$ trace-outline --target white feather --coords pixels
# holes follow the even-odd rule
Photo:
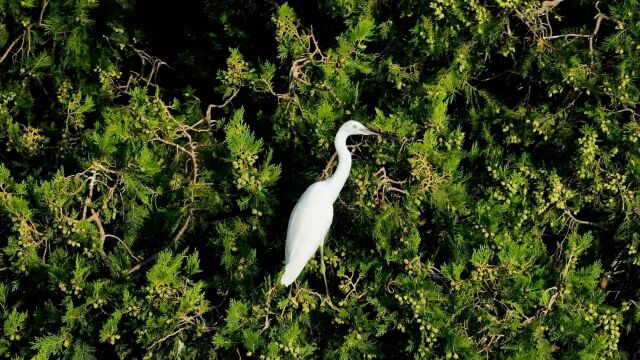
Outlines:
[[[315,183],[308,187],[296,204],[290,216],[287,233],[285,252],[285,270],[280,282],[287,287],[296,280],[306,264],[314,255],[318,248],[322,246],[331,225],[333,217],[333,204],[337,198],[349,175],[351,164],[351,155],[346,144],[347,137],[351,135],[378,135],[356,121],[351,120],[343,124],[337,134],[334,142],[338,157],[338,165],[334,174],[327,180]]]
[[[333,214],[333,202],[327,199],[325,189],[327,185],[323,182],[319,182],[313,184],[306,190],[298,201],[291,214],[288,226],[285,253],[285,272],[280,280],[283,285],[288,286],[299,276],[307,262],[313,257],[318,248],[322,245],[331,225]]]

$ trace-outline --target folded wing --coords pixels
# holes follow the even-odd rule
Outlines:
[[[285,251],[285,271],[281,279],[282,285],[289,286],[299,276],[307,262],[311,259],[319,247],[323,244],[325,237],[329,230],[333,216],[333,206],[330,197],[326,196],[324,189],[325,184],[321,182],[312,185],[305,191],[294,208],[289,219]]]

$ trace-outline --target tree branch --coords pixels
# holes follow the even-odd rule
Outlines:
[[[239,94],[240,88],[236,88],[232,95],[227,98],[222,104],[210,104],[207,109],[205,118],[208,124],[211,124],[212,121],[211,116],[212,109],[220,109],[224,108],[229,105],[234,98]]]
[[[568,216],[573,222],[584,225],[589,225],[597,227],[602,229],[603,227],[596,223],[591,222],[582,220],[580,220],[574,217],[569,210],[565,209],[564,212],[564,214]]]
[[[23,33],[22,35],[18,36],[9,46],[4,53],[0,59],[0,64],[7,58],[12,49],[24,35]]]
[[[98,212],[92,209],[91,208],[92,215],[88,219],[92,221],[95,225],[98,230],[99,234],[99,245],[97,249],[98,254],[102,260],[108,268],[111,273],[114,274],[113,269],[104,250],[104,245],[107,235]]]

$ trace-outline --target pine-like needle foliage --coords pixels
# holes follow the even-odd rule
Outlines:
[[[632,359],[640,356],[640,3],[636,1],[441,0],[425,1],[324,0],[319,2],[206,1],[175,5],[137,0],[102,1],[0,0],[0,347],[0,356],[18,359],[237,359],[359,358],[478,359]],[[357,161],[335,208],[336,216],[324,251],[331,302],[326,297],[316,257],[290,290],[277,285],[282,267],[287,220],[297,198],[315,179],[330,177],[335,165],[333,138],[338,127],[352,118],[385,135],[350,144]]]

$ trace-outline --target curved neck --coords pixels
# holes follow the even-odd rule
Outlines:
[[[352,163],[351,153],[349,151],[346,144],[347,135],[340,131],[339,131],[335,139],[335,146],[338,157],[338,164],[335,173],[325,182],[330,186],[331,190],[332,201],[335,202],[349,175]]]

